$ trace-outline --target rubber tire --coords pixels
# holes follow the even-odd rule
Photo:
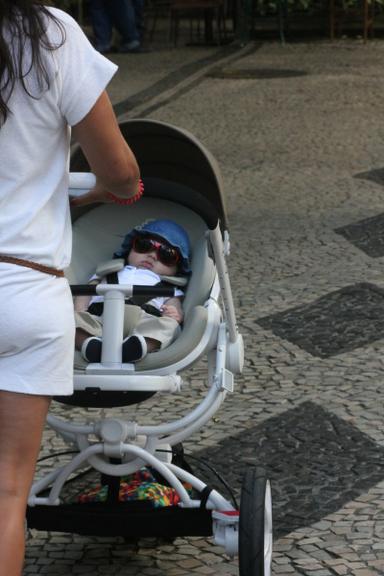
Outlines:
[[[239,576],[271,576],[272,537],[272,521],[270,484],[263,469],[251,467],[246,470],[243,479],[241,492],[239,526]],[[266,505],[269,509],[266,515]]]

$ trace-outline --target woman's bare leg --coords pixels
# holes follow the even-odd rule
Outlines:
[[[24,530],[24,524],[27,501],[34,474],[36,461],[39,453],[42,434],[50,402],[50,398],[43,396],[37,396],[0,391],[0,561],[0,576],[20,576],[22,572],[25,545]]]

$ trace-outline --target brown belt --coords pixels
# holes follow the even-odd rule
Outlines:
[[[21,266],[30,268],[47,274],[52,275],[59,277],[64,277],[64,271],[40,264],[31,261],[9,256],[0,254],[0,262],[4,262],[14,264]]]

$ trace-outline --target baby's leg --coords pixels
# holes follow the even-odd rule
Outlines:
[[[88,312],[75,312],[76,338],[80,341],[90,336],[95,336],[100,338],[102,335],[102,316],[98,316],[91,314]]]
[[[75,312],[76,331],[75,336],[75,349],[80,350],[84,359],[89,362],[100,362],[101,358],[102,340],[101,342],[102,330],[102,318],[98,316],[95,316],[87,312]]]
[[[124,339],[123,343],[122,356],[123,362],[129,363],[137,361],[145,357],[147,353],[154,352],[167,346],[174,338],[179,329],[177,321],[169,317],[158,317],[147,313],[142,310],[136,325],[132,332],[131,336]]]
[[[141,317],[135,328],[131,333],[135,335],[140,335],[144,337],[148,346],[148,352],[152,352],[167,347],[175,338],[179,332],[180,328],[178,323],[175,319],[168,316],[159,317],[143,312]]]

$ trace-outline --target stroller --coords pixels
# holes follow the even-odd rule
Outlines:
[[[149,120],[131,120],[121,125],[121,129],[137,158],[145,188],[144,198],[132,206],[109,204],[86,206],[73,210],[73,259],[67,273],[74,294],[100,294],[104,295],[103,342],[101,362],[87,364],[78,355],[75,359],[74,392],[72,396],[54,398],[61,403],[78,407],[97,408],[97,422],[90,422],[85,413],[83,422],[67,421],[50,413],[48,423],[63,440],[74,447],[75,454],[70,461],[48,473],[33,484],[28,503],[27,522],[29,528],[100,536],[147,537],[212,536],[229,556],[239,555],[240,576],[269,576],[271,572],[272,546],[272,507],[270,483],[262,469],[248,467],[242,481],[240,507],[194,475],[183,454],[182,442],[208,423],[234,388],[234,374],[241,373],[243,362],[243,341],[238,331],[225,257],[229,252],[229,239],[221,179],[218,166],[209,152],[190,133],[165,123]],[[175,341],[168,347],[131,364],[122,364],[121,349],[125,298],[139,295],[173,295],[173,286],[137,286],[106,284],[91,286],[85,283],[97,267],[100,275],[115,271],[117,262],[109,259],[128,230],[150,218],[170,218],[185,227],[190,237],[192,248],[191,276],[185,289],[183,329]],[[184,389],[180,374],[201,358],[207,358],[208,386],[204,399],[188,413],[172,422],[148,425],[135,422],[130,411],[157,393],[160,399]],[[172,496],[167,506],[156,506],[148,499],[120,501],[121,481],[144,471]],[[66,490],[77,473],[89,466],[94,474],[100,474],[107,494],[105,501],[65,502]],[[80,194],[92,187],[92,176],[81,151],[77,150],[72,157],[71,194]],[[102,417],[105,408],[118,408],[120,417]]]

